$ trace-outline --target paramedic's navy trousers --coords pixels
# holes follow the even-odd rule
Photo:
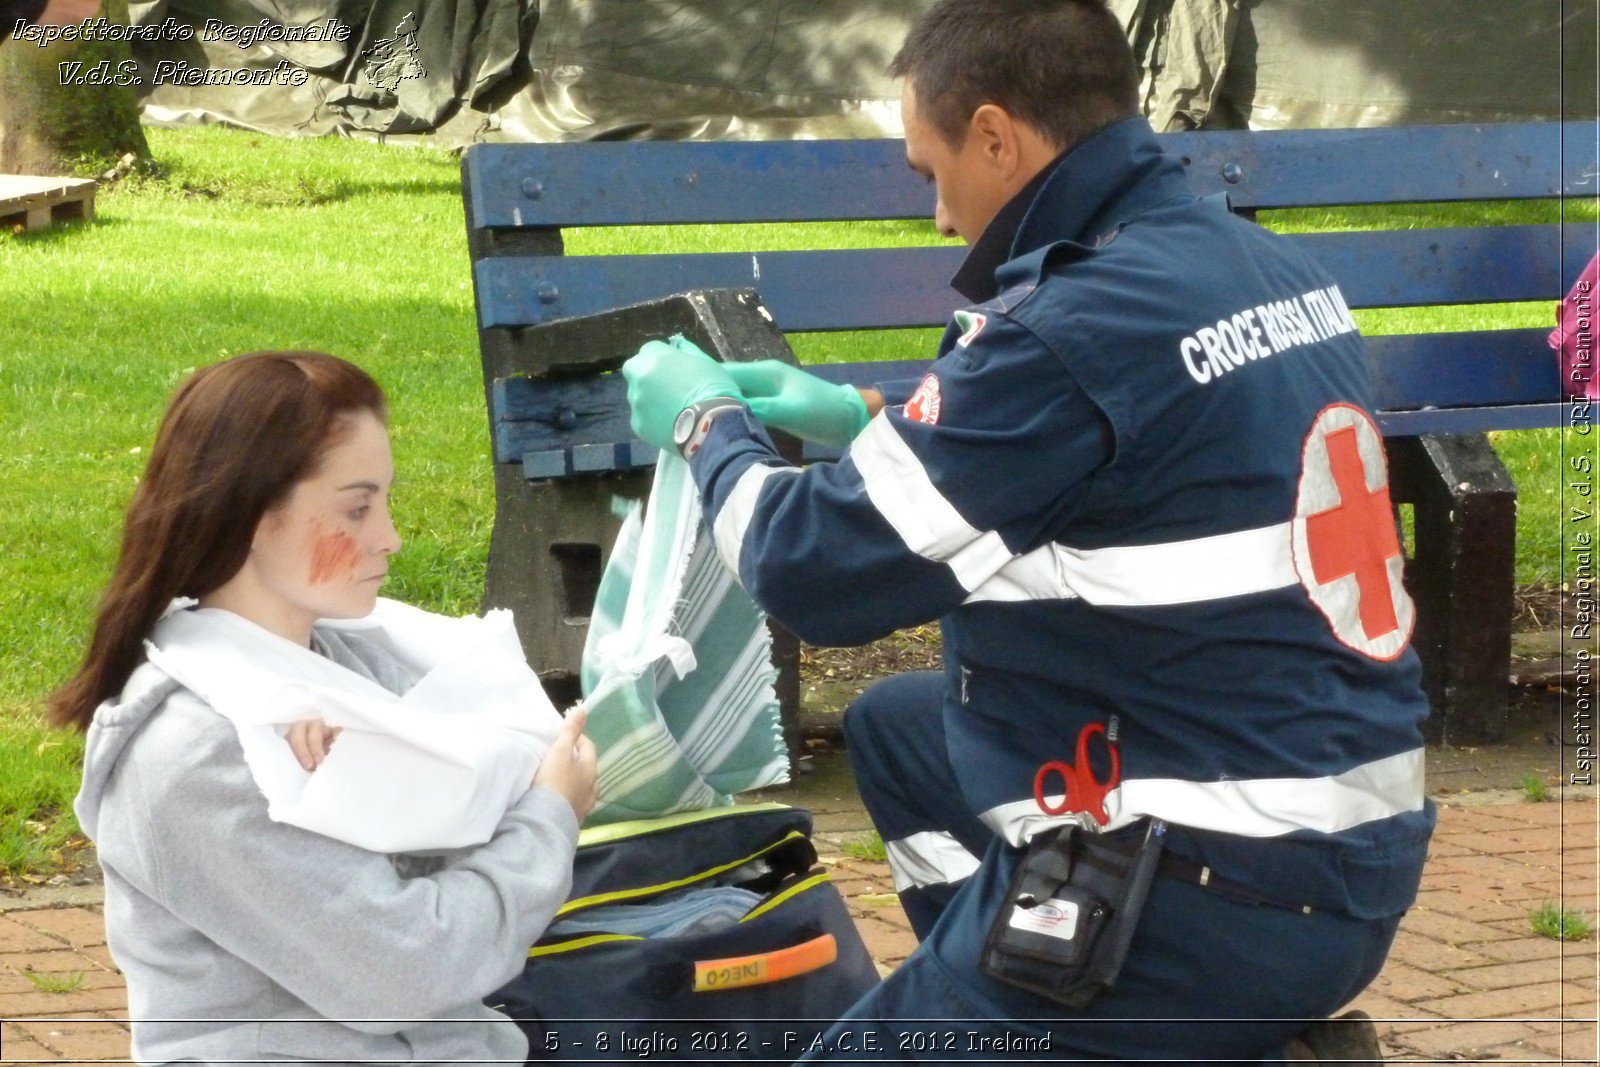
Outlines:
[[[901,675],[881,682],[851,706],[844,723],[850,758],[867,809],[886,842],[924,831],[948,830],[984,860],[974,875],[954,886],[901,894],[922,940],[919,949],[859,1003],[804,1058],[813,1060],[1018,1061],[1170,1059],[1247,1063],[1278,1063],[1282,1048],[1309,1023],[1338,1012],[1378,975],[1400,918],[1375,922],[1237,903],[1194,884],[1159,875],[1153,885],[1126,963],[1116,985],[1083,1008],[1072,1009],[990,980],[977,969],[982,945],[1020,854],[1002,844],[967,811],[954,784],[942,728],[943,674]]]

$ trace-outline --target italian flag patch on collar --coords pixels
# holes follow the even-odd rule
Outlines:
[[[980,313],[966,310],[959,310],[954,313],[955,321],[962,331],[956,342],[956,347],[967,347],[982,329],[986,323],[986,316]]]

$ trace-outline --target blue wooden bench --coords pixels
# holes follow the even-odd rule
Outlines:
[[[652,326],[683,317],[690,332],[712,320],[685,305],[621,328],[576,326],[571,320],[692,290],[754,288],[784,333],[941,326],[961,300],[947,285],[965,250],[960,247],[564,256],[562,232],[570,228],[787,221],[928,219],[933,205],[926,182],[906,168],[900,140],[748,143],[605,143],[473,146],[463,159],[463,181],[498,498],[485,601],[515,608],[533,662],[558,691],[573,684],[590,599],[615,528],[610,497],[642,495],[655,452],[630,438],[618,367]],[[1461,743],[1493,742],[1505,731],[1516,491],[1482,432],[1587,422],[1588,408],[1565,403],[1543,327],[1368,338],[1379,422],[1388,438],[1395,500],[1415,507],[1415,545],[1407,576],[1420,605],[1416,642],[1426,664],[1435,738]],[[1182,133],[1162,138],[1186,163],[1199,193],[1226,192],[1240,214],[1276,208],[1594,197],[1597,169],[1592,126],[1535,123],[1323,131]],[[1556,301],[1594,250],[1586,227],[1552,224],[1308,233],[1294,236],[1329,268],[1353,308]],[[920,360],[901,368],[838,364],[810,368],[838,382],[913,377]],[[906,355],[907,342],[886,333],[884,350]],[[805,460],[829,458],[808,445]]]

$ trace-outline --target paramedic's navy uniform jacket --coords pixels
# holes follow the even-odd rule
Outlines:
[[[1049,823],[1032,797],[1034,774],[1045,759],[1071,760],[1081,727],[1116,720],[1123,782],[1107,801],[1112,830],[1151,814],[1173,823],[1169,846],[1270,900],[1364,919],[1395,916],[1413,902],[1434,813],[1423,797],[1420,668],[1409,644],[1414,609],[1403,589],[1381,441],[1370,417],[1362,346],[1335,282],[1292,246],[1228,212],[1222,198],[1196,198],[1141,118],[1110,125],[1062,158],[1040,183],[987,299],[956,313],[927,376],[903,405],[877,415],[838,463],[791,469],[746,410],[721,415],[692,465],[721,554],[760,604],[809,643],[860,644],[909,625],[942,619],[947,682],[943,729],[960,790],[970,810],[1015,846]]]

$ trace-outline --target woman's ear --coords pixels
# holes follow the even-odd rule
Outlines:
[[[252,534],[251,549],[255,552],[260,546],[263,536],[270,536],[280,531],[285,520],[286,509],[283,502],[268,508],[261,516]]]

